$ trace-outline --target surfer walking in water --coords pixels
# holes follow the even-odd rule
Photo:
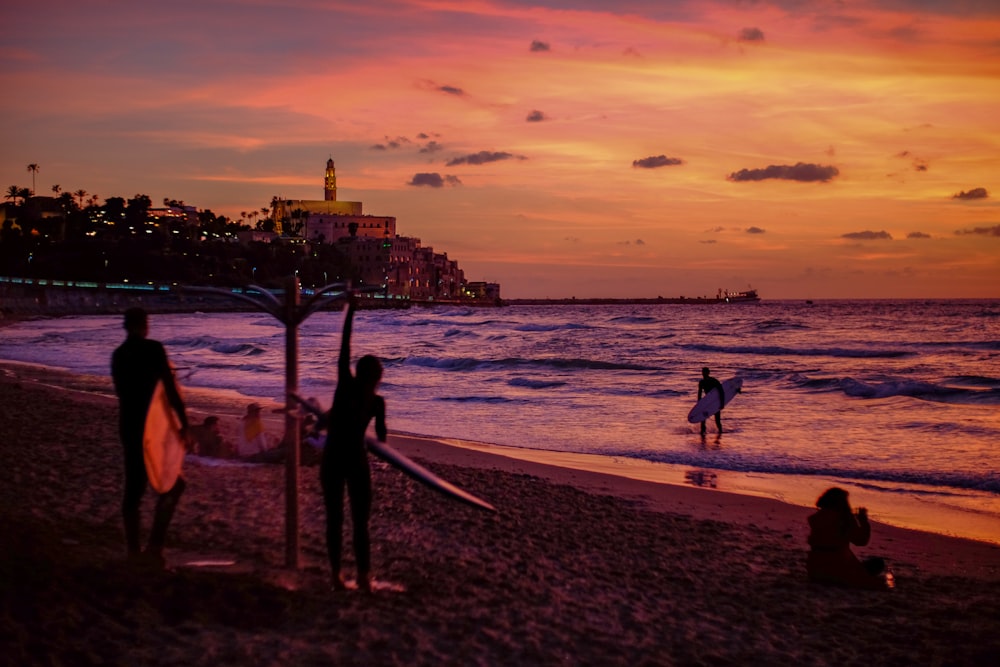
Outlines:
[[[145,562],[158,568],[164,565],[163,550],[167,531],[180,497],[187,485],[180,476],[172,488],[158,497],[148,544],[145,552],[140,551],[140,505],[148,483],[144,457],[143,442],[146,417],[157,383],[162,380],[168,400],[180,419],[182,437],[187,438],[188,422],[184,403],[177,389],[174,377],[164,346],[158,341],[148,338],[148,315],[142,308],[130,308],[125,313],[123,322],[128,337],[112,353],[111,368],[114,387],[119,400],[120,436],[123,448],[125,474],[122,510],[128,558],[134,562]]]
[[[376,356],[365,355],[357,362],[355,375],[350,370],[350,342],[353,318],[357,307],[356,295],[349,293],[338,365],[338,380],[331,408],[326,417],[327,437],[320,468],[320,475],[326,510],[326,537],[334,591],[347,589],[341,573],[342,539],[345,485],[349,496],[353,531],[353,545],[356,559],[358,588],[367,591],[371,591],[371,575],[369,521],[372,501],[371,478],[364,434],[373,418],[378,441],[386,442],[385,401],[376,391],[384,369]]]
[[[703,395],[707,395],[710,391],[715,390],[719,391],[720,403],[719,411],[715,413],[714,417],[718,433],[722,433],[722,428],[721,415],[722,407],[725,403],[725,394],[723,386],[718,380],[710,375],[710,370],[707,366],[702,368],[702,378],[699,382],[698,387],[698,399],[700,400]],[[702,434],[706,434],[706,422],[702,420],[700,428]]]

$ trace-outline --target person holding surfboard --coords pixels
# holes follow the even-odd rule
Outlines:
[[[125,475],[122,511],[128,557],[130,561],[141,562],[160,567],[164,566],[163,551],[167,529],[186,485],[182,477],[178,477],[172,487],[158,497],[149,541],[145,552],[140,551],[140,504],[149,482],[144,455],[144,432],[147,414],[157,386],[161,381],[169,402],[180,421],[182,438],[187,438],[188,422],[185,406],[176,385],[173,372],[163,344],[148,338],[148,314],[141,308],[129,308],[124,315],[124,327],[127,333],[126,340],[113,351],[111,362],[111,370],[114,387],[119,400],[119,431],[123,448]]]
[[[341,571],[342,539],[345,485],[350,501],[358,589],[371,591],[371,577],[369,520],[372,501],[371,478],[365,442],[366,429],[374,418],[377,439],[384,443],[387,438],[384,398],[375,392],[384,371],[378,357],[365,355],[357,362],[356,372],[352,374],[350,364],[350,342],[353,318],[357,307],[356,295],[349,291],[338,365],[338,380],[331,409],[326,415],[327,437],[320,467],[320,475],[326,511],[326,538],[334,590],[341,591],[347,589]]]
[[[698,387],[698,399],[714,390],[718,391],[720,399],[720,404],[719,409],[714,415],[718,433],[722,433],[721,411],[726,401],[724,388],[721,382],[710,375],[710,370],[707,366],[702,368],[702,378],[699,382]],[[706,421],[701,421],[700,430],[702,434],[706,434]]]

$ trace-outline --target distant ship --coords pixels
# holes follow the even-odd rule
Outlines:
[[[728,303],[755,302],[761,301],[756,289],[748,289],[744,291],[734,292],[731,293],[720,289],[716,299],[716,301]]]

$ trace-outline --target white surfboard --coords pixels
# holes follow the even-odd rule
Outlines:
[[[372,453],[414,479],[431,488],[447,496],[478,508],[493,512],[497,511],[493,505],[462,489],[438,476],[387,444],[370,438],[366,438],[366,445]],[[319,407],[296,394],[291,394],[292,398],[307,410],[319,417],[324,413]]]
[[[181,435],[181,424],[168,399],[162,380],[156,386],[147,412],[143,440],[144,457],[149,483],[157,493],[166,493],[174,486],[180,474],[186,450],[185,443]]]
[[[743,382],[742,378],[736,377],[721,382],[726,400],[720,404],[719,392],[714,389],[710,391],[698,401],[688,414],[688,422],[693,423],[699,423],[707,420],[720,410],[726,406],[741,389]]]
[[[389,445],[380,441],[368,438],[366,442],[369,450],[404,473],[422,483],[448,496],[465,503],[492,512],[497,512],[496,508],[489,503],[443,479],[425,468]]]

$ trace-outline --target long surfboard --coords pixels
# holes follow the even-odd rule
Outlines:
[[[710,391],[698,401],[688,414],[688,420],[691,424],[705,421],[727,405],[741,389],[743,382],[742,378],[736,377],[721,382],[726,400],[720,404],[719,392],[714,389]]]
[[[367,437],[366,442],[369,450],[404,473],[422,483],[448,496],[473,506],[493,512],[497,511],[493,505],[441,478],[387,444]]]
[[[174,486],[180,474],[186,450],[185,443],[181,435],[181,424],[168,399],[162,380],[156,386],[147,413],[144,430],[143,442],[144,460],[150,485],[158,493],[166,493]]]
[[[447,496],[475,507],[493,512],[497,511],[493,505],[445,480],[419,464],[389,445],[374,439],[366,438],[366,445],[372,453],[417,481]],[[318,417],[322,415],[323,411],[296,394],[289,395],[304,408]]]

